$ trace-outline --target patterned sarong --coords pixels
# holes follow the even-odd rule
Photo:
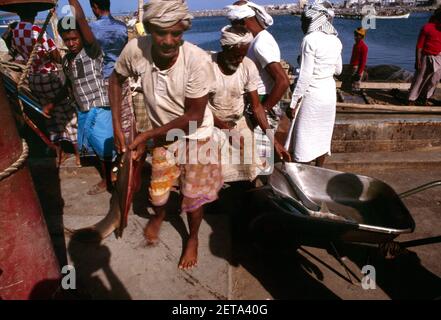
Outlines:
[[[151,202],[155,206],[161,206],[166,204],[169,198],[170,192],[174,185],[179,185],[182,197],[181,209],[182,213],[195,211],[207,203],[213,202],[218,199],[218,193],[223,184],[220,161],[206,161],[207,158],[190,159],[189,155],[193,151],[188,151],[191,147],[187,140],[183,141],[178,141],[167,146],[157,147],[153,149],[152,164],[152,175],[149,190]],[[198,153],[209,141],[198,141],[195,145]],[[177,156],[181,152],[187,154],[188,161],[182,163],[181,159]]]
[[[75,103],[72,99],[66,98],[56,105],[51,114],[51,119],[47,119],[46,122],[47,128],[52,142],[69,141],[74,144],[77,144],[77,117]],[[57,73],[52,72],[47,74],[31,74],[29,77],[29,86],[33,94],[38,98],[40,103],[42,106],[52,101],[59,93],[63,86],[62,82]]]

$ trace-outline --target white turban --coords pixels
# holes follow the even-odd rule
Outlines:
[[[144,6],[143,24],[149,23],[158,26],[162,28],[167,28],[173,26],[181,21],[186,21],[190,22],[193,17],[190,13],[185,1],[181,0],[151,0],[146,4]]]
[[[261,25],[265,29],[272,25],[273,25],[273,19],[266,11],[263,6],[258,5],[248,0],[246,4],[240,5],[231,5],[226,7],[228,11],[228,19],[233,21],[235,20],[239,20],[256,16],[257,20]]]
[[[337,35],[338,33],[330,21],[331,21],[335,14],[332,9],[332,5],[329,1],[318,0],[313,4],[308,7],[304,12],[305,17],[311,20],[311,23],[308,29],[308,33],[315,31],[320,31],[329,34],[333,34]]]
[[[228,25],[224,27],[223,27],[221,31],[222,35],[221,36],[221,41],[220,39],[221,46],[229,46],[246,45],[253,41],[253,37],[251,33],[245,29],[241,29]]]

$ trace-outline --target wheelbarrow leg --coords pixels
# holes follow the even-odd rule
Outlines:
[[[344,261],[344,260],[339,253],[334,243],[335,242],[330,242],[330,245],[334,253],[336,258],[343,267],[352,285],[353,284],[354,286],[354,281],[353,283],[352,278],[353,277],[360,283],[361,281],[350,269],[346,264]],[[350,276],[352,275],[352,277]]]

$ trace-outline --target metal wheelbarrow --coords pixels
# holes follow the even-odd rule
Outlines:
[[[399,235],[413,232],[415,228],[415,223],[411,215],[401,199],[410,195],[441,185],[441,181],[435,181],[405,192],[399,195],[387,184],[374,178],[295,163],[277,163],[265,186],[253,190],[256,201],[261,201],[258,205],[261,213],[251,221],[250,228],[253,233],[260,232],[271,223],[281,226],[285,233],[294,237],[303,244],[321,242],[332,243],[340,241],[348,243],[378,247],[385,250],[384,255],[391,258],[394,254],[393,250],[399,250],[393,240]]]

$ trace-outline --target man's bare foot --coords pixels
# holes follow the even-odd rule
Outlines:
[[[104,180],[102,180],[91,188],[87,193],[87,195],[96,195],[107,191],[106,181]]]
[[[181,269],[190,269],[197,266],[198,246],[198,239],[196,238],[189,238],[185,246],[182,257],[181,258],[178,267]]]
[[[159,217],[153,216],[149,221],[146,226],[144,230],[144,235],[146,239],[148,247],[149,246],[153,246],[158,244],[159,242],[159,233],[162,222],[162,219],[159,219]]]
[[[75,162],[77,167],[81,167],[81,161],[80,156],[76,154],[75,157]]]

